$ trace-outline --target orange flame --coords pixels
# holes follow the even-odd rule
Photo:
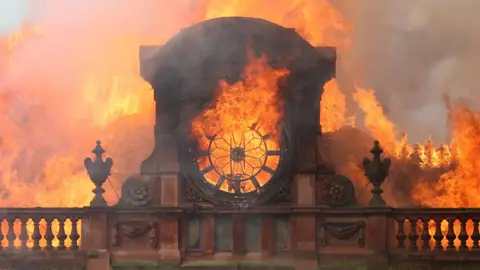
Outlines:
[[[275,6],[269,1],[247,0],[232,0],[228,1],[218,0],[207,0],[208,4],[205,19],[211,19],[220,17],[241,16],[259,18],[265,19],[288,28],[293,28],[304,38],[312,44],[316,46],[333,46],[343,48],[348,48],[350,41],[347,35],[352,29],[352,25],[347,22],[342,14],[327,0],[310,1],[298,0],[276,0]]]
[[[364,122],[365,126],[372,134],[374,138],[380,141],[385,149],[384,150],[391,153],[394,151],[396,142],[396,129],[394,123],[389,120],[384,114],[384,110],[376,98],[373,89],[365,89],[357,87],[356,91],[353,95],[354,100],[356,101],[360,109],[365,113],[365,117]]]
[[[335,131],[339,129],[343,126],[354,126],[355,117],[346,117],[346,99],[345,95],[341,91],[339,85],[336,79],[332,79],[324,85],[324,91],[322,95],[320,114],[320,122],[322,126],[322,132],[330,132]]]
[[[240,178],[238,180],[255,175],[261,187],[272,177],[269,172],[262,169],[263,164],[274,170],[278,166],[279,159],[275,157],[267,157],[267,150],[278,149],[280,136],[279,123],[283,113],[283,102],[278,95],[277,82],[280,77],[288,75],[289,71],[284,69],[278,70],[269,67],[265,56],[256,59],[249,53],[249,64],[245,67],[242,81],[230,84],[223,80],[219,82],[219,90],[212,108],[206,110],[192,121],[192,134],[199,139],[200,147],[205,150],[210,148],[210,157],[214,159],[215,172],[210,172],[205,175],[206,179],[214,185],[218,183],[220,175]],[[252,182],[243,182],[241,188],[243,192],[249,192],[256,189]],[[219,188],[229,192],[234,192],[232,185],[227,181]],[[208,158],[204,158],[199,161],[199,166],[201,170],[210,165]],[[238,162],[231,162],[236,149],[240,156]],[[211,147],[208,137],[213,135],[216,136]]]
[[[455,164],[454,169],[442,174],[437,183],[431,185],[419,182],[417,186],[418,192],[413,192],[413,198],[418,202],[425,206],[444,207],[476,207],[480,204],[480,200],[477,195],[480,190],[480,178],[477,172],[477,168],[479,164],[478,158],[480,137],[480,114],[474,112],[463,106],[450,106],[450,113],[453,135],[452,141]]]

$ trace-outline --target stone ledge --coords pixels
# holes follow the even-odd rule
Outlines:
[[[72,270],[80,270],[85,269],[87,263],[85,259],[0,259],[0,269],[17,270],[33,270],[31,269],[40,270],[63,270],[67,269]]]
[[[182,265],[160,263],[160,264],[150,261],[130,261],[114,263],[111,268],[113,270],[181,270],[295,270],[295,266],[287,264],[282,264],[275,262],[270,263],[257,261],[240,261],[242,262],[234,261],[218,261],[212,260],[210,261],[198,261],[186,263]]]
[[[217,261],[211,260],[213,261],[198,261],[194,262],[186,263],[181,266],[181,269],[190,270],[295,270],[295,266],[289,264],[276,262],[252,261]]]
[[[114,270],[168,270],[177,270],[180,268],[179,265],[174,264],[162,263],[158,263],[150,261],[142,261],[138,260],[140,261],[130,261],[120,262],[112,264],[111,269]]]

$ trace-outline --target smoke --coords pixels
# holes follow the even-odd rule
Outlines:
[[[9,32],[18,27],[21,23],[24,16],[27,1],[23,0],[5,0],[0,3],[0,34]]]
[[[361,81],[363,86],[375,88],[378,98],[384,106],[390,119],[397,124],[399,131],[408,133],[411,142],[424,142],[430,134],[436,143],[445,143],[449,141],[448,114],[443,97],[446,93],[454,100],[467,100],[472,108],[478,108],[480,104],[474,97],[478,93],[476,75],[480,65],[479,57],[476,52],[480,38],[476,30],[480,25],[480,18],[476,11],[480,6],[480,2],[473,0],[410,0],[406,1],[386,0],[362,1],[356,9],[348,8],[348,0],[334,1],[355,28],[351,41],[351,48],[340,59],[347,68],[338,70],[340,80],[351,80],[353,76],[362,75],[356,79]]]

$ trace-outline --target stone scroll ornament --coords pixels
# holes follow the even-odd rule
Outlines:
[[[319,234],[319,244],[322,246],[326,246],[327,244],[326,238],[327,234],[341,240],[347,240],[358,234],[356,241],[359,247],[363,247],[365,244],[365,231],[364,233],[365,225],[365,221],[359,221],[357,222],[330,222],[332,223],[327,222],[321,223],[319,229],[320,229]]]
[[[122,236],[131,239],[141,237],[148,234],[149,247],[153,248],[157,248],[158,244],[158,239],[157,226],[156,222],[117,222],[113,229],[113,233],[112,237],[113,241],[113,246],[117,246],[117,247],[121,245],[121,240]]]

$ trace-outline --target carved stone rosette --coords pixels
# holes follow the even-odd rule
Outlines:
[[[357,202],[355,196],[355,192],[353,184],[350,179],[345,176],[341,175],[318,175],[316,180],[318,184],[317,192],[317,196],[318,200],[321,204],[327,205],[333,207],[346,207],[357,206]]]
[[[151,188],[147,181],[143,180],[141,176],[131,176],[124,182],[122,186],[121,197],[119,201],[115,207],[145,207],[150,205],[152,201],[152,196],[153,196]]]
[[[118,222],[114,225],[112,238],[113,240],[113,246],[118,247],[121,245],[121,240],[123,236],[130,239],[141,237],[148,234],[149,247],[154,248],[158,248],[158,239],[157,222],[137,222],[131,221],[129,222]]]

